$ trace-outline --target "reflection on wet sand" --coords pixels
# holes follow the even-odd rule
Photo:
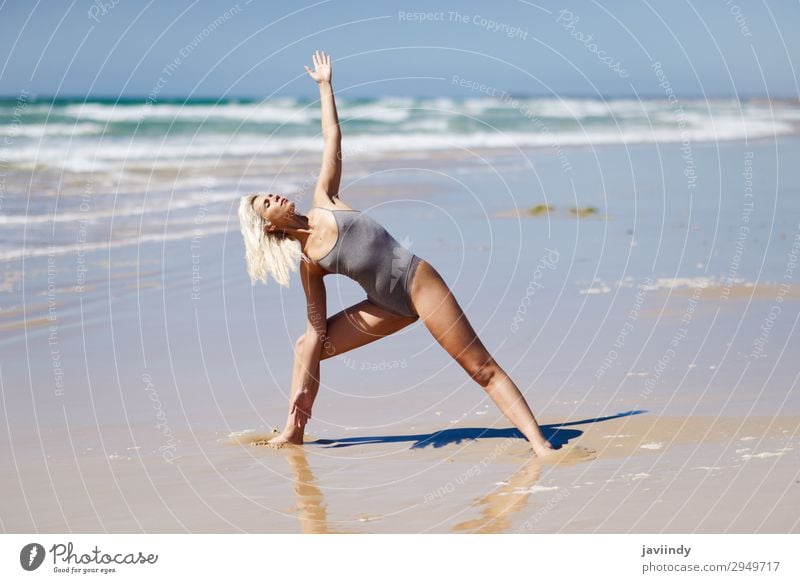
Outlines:
[[[278,428],[274,428],[270,434],[262,434],[246,432],[241,434],[235,434],[230,437],[229,443],[247,444],[253,447],[265,447],[281,453],[288,462],[292,473],[297,511],[301,529],[304,534],[320,534],[340,532],[345,531],[334,531],[329,527],[326,507],[323,494],[319,487],[308,460],[306,451],[304,447],[285,443],[278,445],[273,445],[268,442],[278,433]]]
[[[513,475],[503,482],[499,483],[500,487],[475,501],[471,506],[482,509],[480,517],[459,523],[453,527],[453,531],[485,534],[505,532],[510,528],[512,516],[527,506],[529,496],[536,492],[558,490],[558,487],[537,486],[543,468],[548,465],[559,466],[571,465],[595,459],[596,455],[593,450],[579,446],[566,446],[545,458],[533,458],[525,462]]]
[[[322,491],[317,485],[317,481],[308,462],[306,448],[289,445],[280,448],[281,453],[285,454],[293,474],[294,487],[298,517],[302,533],[307,534],[341,534],[358,532],[342,528],[335,529],[330,526],[328,522],[327,508]]]
[[[453,528],[453,532],[492,533],[506,532],[510,525],[510,517],[525,507],[528,499],[533,490],[533,486],[541,477],[542,465],[540,461],[534,458],[527,462],[500,487],[474,502],[473,506],[481,509],[479,517],[456,524]]]
[[[316,479],[308,462],[305,450],[301,447],[289,446],[281,449],[289,463],[293,475],[296,504],[301,531],[305,534],[323,534],[336,532],[329,527],[327,512],[323,494],[316,484]]]

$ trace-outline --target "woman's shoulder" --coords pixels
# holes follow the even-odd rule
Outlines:
[[[321,205],[312,206],[308,213],[317,212],[320,208],[324,211],[355,211],[357,210],[344,203],[340,201],[336,203],[328,203]]]

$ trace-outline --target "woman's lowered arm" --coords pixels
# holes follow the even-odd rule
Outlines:
[[[325,347],[327,340],[327,322],[326,291],[322,274],[306,264],[301,262],[300,273],[307,300],[307,326],[300,356],[300,380],[291,399],[290,414],[295,428],[302,431],[311,416],[312,407],[319,389],[321,352]]]

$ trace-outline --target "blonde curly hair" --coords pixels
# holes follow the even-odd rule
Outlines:
[[[289,287],[290,273],[296,271],[300,260],[308,261],[304,254],[298,241],[281,231],[270,233],[266,230],[271,224],[254,209],[253,202],[260,193],[245,195],[241,197],[238,212],[241,232],[244,240],[247,269],[252,285],[259,281],[267,284],[269,274],[283,287]]]

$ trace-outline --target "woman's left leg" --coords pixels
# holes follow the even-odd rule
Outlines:
[[[443,278],[428,262],[421,261],[416,271],[410,292],[413,306],[428,329],[440,344],[488,394],[504,414],[526,437],[539,458],[555,451],[543,435],[535,418],[523,396],[515,384],[484,347]]]

